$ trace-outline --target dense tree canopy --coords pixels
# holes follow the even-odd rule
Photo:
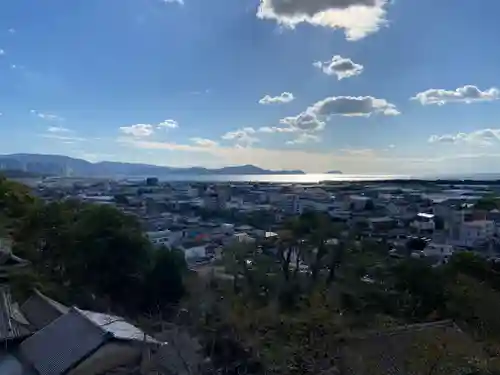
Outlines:
[[[6,220],[16,220],[11,233],[14,244],[14,252],[20,256],[30,260],[42,286],[46,287],[63,300],[88,307],[97,307],[100,301],[106,308],[117,307],[131,312],[140,310],[156,309],[178,301],[183,294],[182,275],[185,265],[179,258],[179,254],[173,253],[166,249],[155,250],[142,233],[140,225],[134,217],[126,215],[111,206],[86,204],[73,200],[69,200],[45,204],[33,198],[25,187],[6,180],[0,180],[0,211],[6,212]]]

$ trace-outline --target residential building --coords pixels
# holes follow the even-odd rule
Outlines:
[[[435,220],[435,215],[433,214],[423,213],[419,213],[410,224],[410,226],[418,232],[420,233],[427,232],[432,232],[434,231],[436,227]]]
[[[496,232],[496,227],[494,221],[484,220],[475,220],[477,221],[463,222],[460,229],[460,243],[464,246],[472,247],[479,244],[483,243],[493,238]]]
[[[294,215],[300,215],[302,212],[302,207],[300,203],[300,199],[298,195],[296,194],[283,194],[279,203],[280,208],[282,209],[285,214]]]
[[[149,336],[120,317],[111,315],[87,311],[72,307],[69,311],[22,342],[19,347],[20,356],[25,360],[41,375],[87,375],[102,374],[119,366],[136,364],[140,362],[146,352],[155,352],[162,344]]]
[[[442,244],[431,242],[430,241],[422,252],[425,257],[434,257],[438,259],[438,264],[443,264],[448,262],[448,261],[454,253],[454,246],[447,244]]]
[[[368,228],[373,231],[379,232],[382,231],[388,231],[396,227],[397,221],[389,217],[378,217],[374,218],[368,218],[367,220],[368,224]]]
[[[153,245],[158,246],[164,246],[170,248],[180,241],[184,236],[183,231],[178,231],[174,232],[170,230],[164,230],[162,231],[147,232],[147,236]]]
[[[362,211],[368,208],[369,202],[373,203],[372,199],[370,197],[358,195],[352,195],[349,197],[349,201],[351,210],[358,211]]]
[[[198,258],[205,258],[207,255],[207,244],[202,244],[204,245],[188,246],[185,247],[183,246],[179,248],[184,252],[185,258],[186,260],[190,260]]]
[[[224,197],[219,194],[215,192],[207,192],[203,197],[203,207],[207,209],[208,210],[213,210],[213,211],[225,209],[227,201]]]

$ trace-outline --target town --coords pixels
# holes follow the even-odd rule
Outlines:
[[[500,257],[500,183],[471,181],[377,181],[301,183],[231,182],[165,182],[155,177],[122,180],[57,177],[38,178],[0,178],[1,237],[0,246],[0,296],[2,300],[0,341],[6,345],[0,356],[0,371],[10,375],[31,374],[264,374],[306,374],[329,370],[333,374],[386,374],[396,368],[395,374],[494,374],[499,367],[497,314],[500,310],[498,264]]]
[[[35,194],[46,200],[74,199],[96,204],[113,206],[139,219],[148,238],[155,246],[182,249],[189,264],[194,270],[199,265],[205,265],[220,256],[224,248],[233,243],[253,244],[278,238],[288,219],[309,212],[326,213],[333,222],[342,226],[344,236],[354,235],[358,240],[369,239],[383,241],[392,257],[406,252],[410,243],[416,246],[410,256],[426,258],[435,265],[444,264],[455,252],[472,251],[488,259],[496,260],[500,253],[500,212],[496,199],[500,192],[500,184],[468,184],[456,182],[405,182],[401,185],[396,182],[329,182],[315,184],[282,184],[241,182],[236,183],[161,182],[155,177],[132,181],[92,180],[69,178],[47,179],[33,186]]]

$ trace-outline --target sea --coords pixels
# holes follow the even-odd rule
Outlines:
[[[196,175],[178,174],[174,174],[139,176],[131,176],[119,175],[103,177],[53,177],[48,179],[75,179],[104,180],[102,179],[124,180],[132,182],[143,181],[149,177],[156,177],[163,182],[260,182],[290,184],[315,184],[328,181],[335,182],[380,181],[414,179],[431,180],[443,179],[456,180],[474,180],[485,181],[500,180],[500,173],[482,173],[480,174],[456,175],[445,174],[439,175],[408,175],[386,174],[282,174],[250,175],[208,175],[200,174]],[[37,183],[42,181],[39,179],[34,179]],[[29,179],[22,179],[24,184]]]
[[[302,174],[250,175],[190,175],[172,174],[168,175],[158,176],[159,180],[163,182],[256,182],[279,183],[300,183],[304,184],[311,183],[318,183],[324,181],[342,182],[355,181],[376,181],[402,179],[408,179],[412,176],[396,175],[376,175],[344,174]],[[133,180],[143,179],[142,178],[133,178]]]

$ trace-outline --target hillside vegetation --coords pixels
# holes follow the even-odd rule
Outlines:
[[[19,278],[24,290],[32,286],[37,286],[51,295],[67,303],[102,310],[110,308],[132,314],[154,311],[177,302],[184,293],[182,277],[185,267],[183,255],[173,251],[154,251],[149,242],[144,236],[136,219],[108,206],[92,205],[70,200],[46,204],[31,196],[27,187],[0,177],[0,222],[4,235],[9,236],[13,242],[13,250],[15,254],[32,262],[30,273]]]

